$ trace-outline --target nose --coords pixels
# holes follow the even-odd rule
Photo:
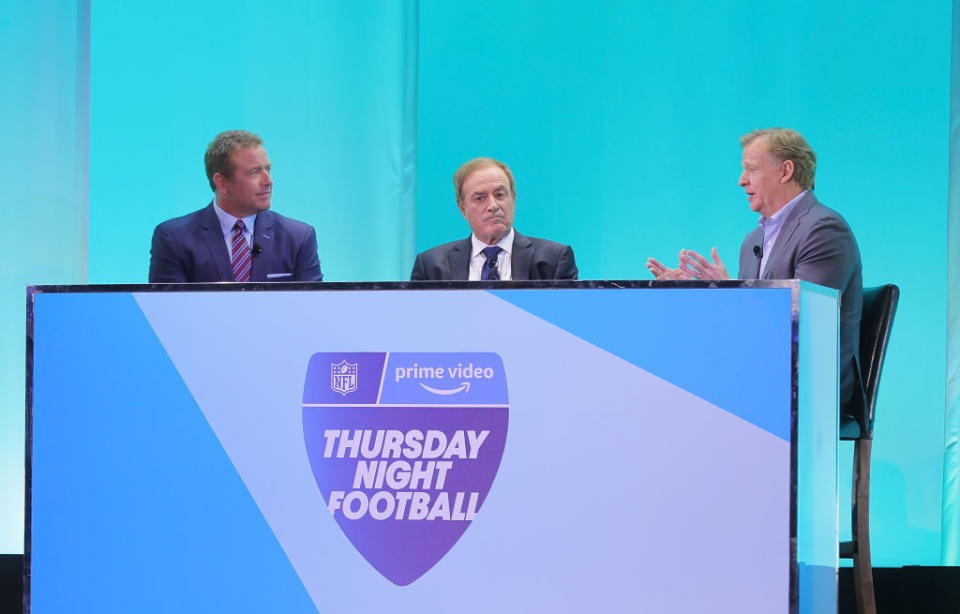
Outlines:
[[[270,174],[270,171],[264,170],[263,173],[262,181],[263,185],[267,186],[272,185],[272,178]]]
[[[740,176],[739,178],[738,185],[742,187],[746,185],[747,183],[746,175],[746,171],[743,171]]]

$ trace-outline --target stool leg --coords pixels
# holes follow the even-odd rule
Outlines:
[[[870,467],[872,439],[856,439],[854,449],[852,533],[856,545],[853,560],[854,589],[858,612],[862,614],[876,614],[876,608],[869,538],[869,511]]]

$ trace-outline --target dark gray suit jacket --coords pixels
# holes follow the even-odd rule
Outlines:
[[[514,239],[511,257],[511,275],[513,280],[577,279],[578,272],[572,248],[552,241],[524,236],[514,230]],[[447,243],[418,254],[411,275],[411,281],[468,280],[471,249],[471,238]]]
[[[863,294],[861,261],[857,242],[850,228],[840,214],[822,205],[811,191],[802,197],[786,219],[769,256],[762,279],[799,279],[841,291],[840,351],[840,387],[841,407],[845,413],[858,415],[863,398],[859,367],[859,336]],[[755,254],[754,248],[763,244],[763,229],[759,227],[748,234],[741,246],[739,278],[744,279],[757,279],[761,257]]]
[[[231,262],[218,219],[211,203],[206,207],[193,213],[166,221],[156,227],[152,240],[149,283],[173,283],[233,281]],[[315,230],[312,226],[267,210],[257,214],[252,232],[254,251],[252,262],[250,281],[322,281],[322,275],[318,258]]]

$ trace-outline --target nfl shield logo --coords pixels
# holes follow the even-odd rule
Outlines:
[[[331,389],[343,396],[357,390],[358,376],[358,372],[357,363],[350,363],[343,359],[340,363],[331,363]]]

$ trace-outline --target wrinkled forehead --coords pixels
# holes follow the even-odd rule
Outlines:
[[[510,184],[509,179],[503,170],[496,166],[491,165],[476,170],[466,177],[463,184],[463,193],[466,196],[479,191],[487,191],[502,187],[510,190]]]

